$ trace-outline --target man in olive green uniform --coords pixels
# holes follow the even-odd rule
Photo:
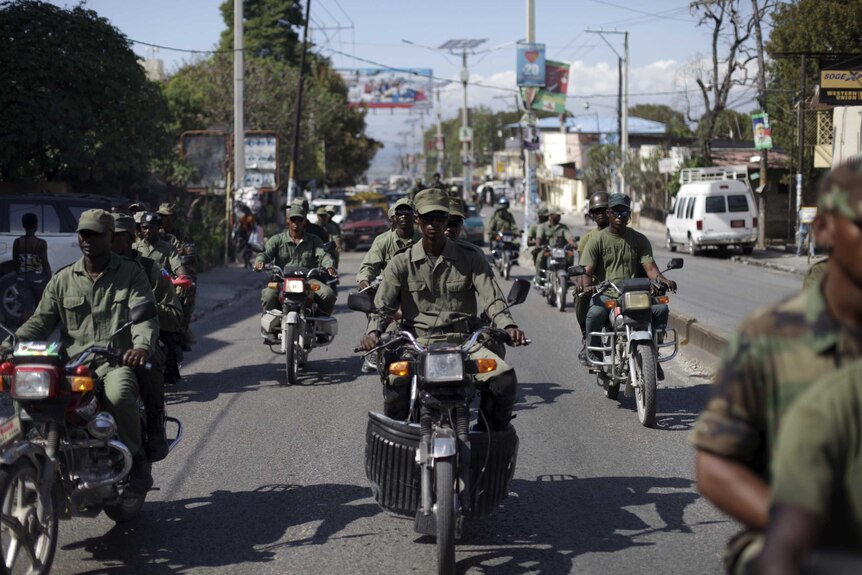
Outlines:
[[[304,233],[316,236],[324,243],[330,241],[330,237],[329,234],[325,228],[308,220],[308,216],[310,207],[308,200],[303,197],[298,197],[293,200],[288,210],[292,210],[295,208],[300,211],[305,219],[305,228]]]
[[[607,212],[609,195],[605,192],[596,192],[590,197],[588,204],[590,217],[597,226],[582,236],[578,244],[579,263],[582,262],[585,249],[590,239],[595,236],[608,226],[609,221]],[[590,303],[589,298],[576,296],[575,303],[576,317],[582,333],[582,348],[579,354],[579,361],[586,366],[586,318]],[[603,281],[604,277],[598,277],[597,281]]]
[[[132,248],[137,226],[132,217],[124,214],[113,214],[115,227],[112,243],[114,253],[139,263],[143,269],[154,294],[158,311],[160,338],[180,332],[183,316],[183,309],[175,290],[169,280],[162,273],[162,269],[152,260],[142,256]],[[152,368],[138,373],[147,380],[140,393],[146,408],[147,418],[148,440],[145,447],[148,458],[153,463],[167,456],[168,447],[164,426],[164,390],[165,386],[164,371],[166,357],[160,347],[156,345],[151,356]]]
[[[763,552],[758,560],[758,573],[770,575],[782,575],[799,572],[800,564],[812,550],[853,554],[858,568],[858,553],[862,546],[862,452],[859,448],[862,437],[862,362],[856,361],[820,380],[797,399],[784,416],[771,466],[773,479],[770,516]],[[830,572],[824,567],[820,572]]]
[[[404,329],[415,332],[421,342],[440,341],[462,342],[476,327],[479,310],[476,301],[477,294],[484,309],[496,326],[507,331],[513,345],[526,344],[525,335],[516,325],[508,311],[506,301],[495,280],[486,258],[476,250],[466,249],[445,237],[445,228],[449,214],[448,198],[444,192],[431,188],[418,194],[416,200],[417,219],[423,238],[407,250],[395,255],[384,271],[383,280],[375,298],[375,305],[383,316],[392,316],[401,308]],[[489,358],[497,360],[497,370],[476,376],[477,385],[482,391],[481,410],[492,429],[504,429],[508,426],[516,396],[517,380],[513,369],[494,353],[483,347],[469,355],[473,358]],[[384,411],[387,416],[402,420],[408,417],[410,378],[391,376],[384,388]],[[369,350],[376,346],[387,321],[382,321],[380,327],[362,338],[361,348]]]
[[[421,238],[419,230],[414,227],[414,211],[412,201],[406,198],[400,198],[393,207],[395,228],[381,234],[375,238],[370,249],[365,255],[360,265],[356,278],[359,290],[364,289],[380,275],[395,253],[417,241]]]
[[[530,225],[527,234],[527,245],[534,246],[536,237],[540,228],[545,225],[549,218],[549,209],[543,206],[537,210],[537,222]]]
[[[489,222],[488,231],[488,237],[489,245],[494,245],[497,233],[506,232],[514,234],[518,234],[520,230],[518,228],[513,214],[509,212],[509,202],[507,198],[501,197],[497,203],[495,210]]]
[[[609,219],[608,227],[593,237],[586,246],[581,263],[586,269],[586,273],[581,277],[580,286],[586,297],[595,291],[594,283],[598,277],[615,282],[623,279],[639,277],[642,271],[651,279],[660,281],[673,291],[677,289],[676,283],[664,277],[655,263],[650,242],[644,235],[628,227],[627,223],[631,213],[631,199],[625,194],[612,194],[609,198],[607,211]],[[586,319],[586,333],[600,332],[606,324],[610,310],[605,307],[605,302],[618,296],[613,287],[601,294],[593,295]],[[652,318],[654,329],[663,328],[667,325],[669,310],[666,304],[652,305]],[[599,347],[599,338],[596,336],[592,336],[590,346]],[[663,373],[659,368],[658,373],[659,379],[663,379]],[[595,351],[591,352],[596,360],[600,361]]]
[[[179,254],[174,246],[160,237],[161,218],[158,214],[150,213],[144,213],[140,221],[142,237],[134,243],[133,248],[143,256],[153,260],[171,275],[179,275],[187,272],[183,265]]]
[[[155,303],[153,293],[143,269],[135,262],[112,253],[111,246],[115,219],[107,211],[96,209],[82,212],[77,228],[79,245],[84,257],[58,271],[47,283],[43,296],[34,315],[15,332],[19,340],[47,340],[59,326],[60,340],[69,356],[75,356],[91,345],[111,346],[124,351],[122,366],[112,367],[104,360],[95,360],[95,372],[104,384],[105,407],[116,420],[120,439],[135,457],[126,496],[143,497],[152,485],[150,466],[141,448],[141,433],[137,408],[138,384],[133,369],[144,365],[154,350],[158,332],[158,320],[153,319],[134,325],[110,338],[128,319],[129,309],[140,304]]]
[[[691,440],[696,449],[696,481],[701,494],[746,528],[731,541],[726,552],[725,564],[729,572],[741,572],[759,549],[761,531],[767,527],[770,492],[769,467],[780,423],[788,406],[817,379],[862,355],[862,230],[857,223],[862,219],[862,161],[841,165],[825,176],[820,184],[818,218],[822,218],[825,240],[833,247],[826,274],[821,282],[793,297],[749,316],[731,339],[722,355],[712,386],[711,396],[692,433]]]
[[[330,255],[323,247],[323,242],[316,236],[304,233],[306,218],[301,208],[294,205],[289,212],[288,230],[274,236],[267,241],[264,251],[256,257],[254,268],[259,272],[267,262],[279,267],[292,266],[308,268],[323,267],[333,277],[338,277]],[[329,286],[316,280],[310,280],[311,285],[316,286],[314,297],[321,315],[330,316],[336,303],[336,294]],[[267,287],[261,291],[261,304],[264,311],[279,308],[279,290]]]
[[[185,274],[189,275],[195,282],[197,278],[195,270],[196,262],[196,248],[194,242],[189,239],[181,228],[176,225],[176,209],[171,203],[162,203],[156,213],[162,218],[162,238],[172,244],[176,249],[180,257]],[[196,283],[190,286],[185,288],[177,288],[177,293],[182,307],[183,313],[180,331],[184,339],[183,349],[188,352],[196,340],[189,326],[196,304]]]
[[[547,223],[543,226],[537,229],[535,240],[535,247],[544,247],[559,248],[568,245],[574,247],[575,239],[568,226],[560,222],[562,213],[559,207],[549,207],[549,218]],[[543,250],[536,254],[535,264],[537,270],[544,270],[546,266],[546,259],[543,255]]]
[[[326,206],[321,206],[316,210],[317,222],[329,235],[329,240],[335,243],[331,253],[333,259],[334,265],[333,267],[337,270],[339,266],[339,254],[342,245],[341,238],[341,233],[340,226],[331,220],[331,213]]]

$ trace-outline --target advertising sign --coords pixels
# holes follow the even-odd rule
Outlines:
[[[539,90],[536,98],[531,107],[536,110],[560,114],[566,113],[566,97],[569,72],[569,64],[553,61],[546,61],[545,87]]]
[[[800,222],[806,224],[812,223],[815,218],[817,214],[817,206],[800,206]]]
[[[342,69],[338,71],[347,85],[349,107],[381,108],[385,109],[404,108],[426,109],[431,107],[432,79],[433,73],[432,69],[390,69],[363,68],[359,69]]]
[[[243,187],[252,187],[262,191],[274,191],[278,186],[278,138],[276,132],[266,131],[248,131],[244,137],[245,173]]]
[[[767,150],[773,147],[771,135],[771,128],[769,122],[768,114],[752,114],[752,121],[755,149],[760,150]]]
[[[858,56],[839,60],[820,60],[820,88],[819,99],[821,103],[842,106],[852,106],[862,104],[862,56]]]
[[[186,190],[199,192],[208,190],[225,191],[228,166],[228,133],[217,131],[188,131],[181,134],[181,146],[183,157],[194,168],[195,173],[190,180],[186,182]]]
[[[517,47],[517,84],[520,86],[532,86],[543,87],[545,84],[545,45],[536,43],[519,43]]]
[[[463,143],[467,142],[471,142],[473,138],[473,132],[471,127],[465,126],[461,126],[459,129],[459,142]]]

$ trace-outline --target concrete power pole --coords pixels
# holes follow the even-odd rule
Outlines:
[[[536,169],[536,159],[534,151],[524,146],[524,178],[523,182],[524,202],[524,225],[526,230],[535,221],[534,212],[537,192]],[[526,0],[526,37],[527,43],[535,43],[535,7],[534,0]],[[528,106],[525,113],[528,126],[534,117]],[[527,248],[527,236],[525,232],[522,236],[522,246]]]
[[[462,158],[464,179],[463,192],[463,199],[468,202],[472,195],[472,163],[470,154],[472,142],[466,141],[462,143]],[[467,67],[467,50],[465,46],[462,50],[462,62],[461,79],[463,86],[463,103],[461,123],[462,127],[466,129],[469,125],[468,110],[468,93],[469,71]]]
[[[758,74],[758,103],[763,114],[767,114],[767,100],[764,52],[761,23],[761,13],[758,4],[758,0],[752,0],[754,25],[757,46]],[[765,248],[766,211],[765,196],[767,187],[768,169],[768,150],[764,149],[760,151],[760,167],[759,186],[760,192],[757,196],[758,208],[758,239],[757,243],[759,248]]]
[[[443,140],[442,125],[442,111],[440,101],[440,89],[439,85],[435,88],[436,102],[436,133],[437,139],[435,143],[435,147],[437,151],[437,166],[436,171],[441,174],[441,178],[445,179],[444,166],[444,162],[445,144],[441,146]]]
[[[620,180],[621,186],[621,193],[627,194],[626,177],[626,170],[629,159],[628,112],[629,74],[629,66],[628,31],[624,33],[624,52],[623,95],[621,129],[621,153],[622,157],[621,162],[621,176]]]
[[[243,188],[245,167],[244,160],[244,86],[244,53],[243,0],[234,0],[234,182],[237,189]]]

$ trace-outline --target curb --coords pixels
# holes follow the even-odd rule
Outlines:
[[[747,265],[766,268],[793,274],[804,276],[807,270],[801,270],[795,267],[772,262],[737,256],[732,256],[730,259],[735,262]]]
[[[693,345],[701,350],[716,356],[720,355],[723,350],[726,346],[728,341],[726,337],[716,332],[712,329],[699,323],[696,318],[687,315],[679,312],[670,311],[668,323],[669,327],[675,328],[678,332],[679,336],[679,344],[681,348],[688,345]]]

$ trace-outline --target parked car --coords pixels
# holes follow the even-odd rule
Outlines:
[[[319,207],[324,206],[332,209],[335,213],[331,220],[340,225],[343,221],[347,210],[347,206],[346,201],[342,199],[319,198],[312,201],[313,211],[316,211]]]
[[[390,222],[386,212],[382,208],[375,206],[363,206],[350,209],[341,225],[342,233],[342,243],[344,251],[355,249],[361,245],[369,246],[378,235],[390,229]]]
[[[746,255],[752,252],[757,239],[758,221],[756,203],[747,181],[743,179],[717,179],[725,174],[717,172],[722,168],[700,168],[692,170],[693,174],[688,174],[677,195],[670,214],[666,217],[666,245],[670,251],[676,251],[678,245],[686,245],[691,255],[698,255],[704,250],[711,247],[725,248],[737,245]]]
[[[51,268],[55,271],[72,263],[81,257],[76,231],[78,219],[83,211],[96,208],[109,210],[111,203],[110,198],[101,196],[82,194],[41,192],[43,193],[0,197],[0,312],[8,323],[18,324],[21,319],[21,313],[16,286],[16,269],[12,257],[12,248],[15,239],[24,234],[21,219],[25,213],[34,213],[38,219],[37,235],[46,241],[48,249],[48,257]]]
[[[476,204],[467,204],[467,216],[464,221],[463,232],[466,240],[476,245],[480,246],[484,245],[485,228],[483,218],[480,216]]]

